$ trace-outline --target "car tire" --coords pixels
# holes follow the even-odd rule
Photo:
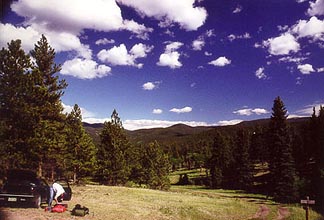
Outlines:
[[[41,202],[42,200],[41,195],[37,195],[34,201],[33,207],[36,208],[40,208],[41,206]]]

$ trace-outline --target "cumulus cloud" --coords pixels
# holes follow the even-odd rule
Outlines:
[[[94,43],[97,45],[102,45],[113,44],[116,42],[114,41],[116,40],[112,39],[102,38],[104,39],[99,39]]]
[[[208,64],[216,66],[224,67],[222,66],[229,65],[231,62],[231,60],[227,59],[227,58],[223,56],[221,57],[220,57],[214,60],[209,62]]]
[[[267,114],[270,112],[265,109],[259,108],[251,109],[253,108],[244,108],[246,109],[242,109],[232,112],[235,114],[243,116],[249,116],[253,114],[259,115],[263,114]]]
[[[160,83],[161,82],[147,82],[143,84],[142,87],[144,90],[152,90],[158,88],[158,87]]]
[[[205,41],[201,39],[196,39],[198,40],[194,40],[192,43],[192,46],[193,50],[200,51],[198,50],[202,50],[203,46],[204,48],[205,42]]]
[[[317,71],[318,72],[324,72],[324,67],[320,67],[322,68],[318,68]]]
[[[109,0],[105,1],[99,0],[86,1],[72,0],[67,1],[45,0],[40,1],[36,0],[19,0],[11,5],[12,10],[21,16],[26,18],[25,24],[30,25],[37,25],[42,27],[47,30],[54,30],[60,32],[68,32],[73,33],[76,35],[85,29],[93,29],[99,31],[116,31],[121,29],[130,31],[140,38],[147,39],[147,33],[154,31],[150,28],[146,28],[143,24],[139,24],[133,20],[123,19],[120,7],[117,4],[115,0]]]
[[[263,42],[263,46],[267,47],[268,48],[268,52],[273,55],[287,55],[291,52],[295,52],[299,51],[300,47],[300,46],[296,39],[292,34],[288,33],[284,33],[278,37],[273,38],[269,38],[269,39]]]
[[[124,24],[124,29],[125,29],[134,33],[136,37],[140,39],[147,40],[149,39],[149,33],[152,32],[153,32],[153,30],[152,28],[148,28],[143,25],[144,24],[139,24],[133,20],[126,20],[122,23]]]
[[[78,58],[74,58],[76,59],[69,60],[64,63],[60,72],[61,74],[65,75],[69,75],[77,78],[84,79],[88,79],[101,78],[110,74],[111,70],[112,69],[108,66],[104,65],[98,65],[96,61]]]
[[[0,23],[0,32],[2,33],[0,39],[0,47],[6,47],[6,44],[13,39],[22,39],[22,46],[25,51],[28,52],[34,48],[34,44],[41,38],[41,33],[45,33],[43,31],[38,29],[33,26],[23,27],[16,27],[10,24],[4,24]],[[78,56],[90,59],[92,54],[92,52],[88,46],[81,43],[79,38],[73,34],[65,32],[61,32],[47,31],[46,36],[50,44],[55,50],[56,52],[69,51],[76,51]]]
[[[5,47],[7,47],[7,43],[8,43],[12,40],[21,39],[23,49],[28,52],[34,48],[34,44],[41,38],[41,34],[32,27],[26,27],[28,28],[20,27],[16,27],[10,24],[4,24],[0,23],[0,33],[2,33],[0,39],[0,48]]]
[[[310,74],[311,72],[315,72],[315,70],[314,70],[312,65],[310,64],[300,64],[302,65],[298,65],[297,68],[302,74]]]
[[[261,67],[260,68],[256,70],[255,75],[258,79],[266,79],[267,77],[267,76],[264,71],[264,69],[265,68]]]
[[[172,112],[180,114],[183,113],[188,113],[192,111],[192,108],[190,107],[185,107],[180,109],[178,108],[173,108],[169,111]]]
[[[152,113],[155,114],[162,114],[163,112],[163,110],[161,109],[153,109]]]
[[[165,48],[165,52],[164,53],[160,55],[159,60],[157,63],[157,65],[162,66],[167,66],[173,69],[178,68],[179,68],[183,65],[182,64],[179,60],[180,56],[180,54],[177,50],[184,44],[180,42],[172,42],[168,44],[167,44]]]
[[[315,0],[313,3],[311,0],[310,5],[310,7],[307,12],[308,14],[308,15],[312,16],[317,15],[324,15],[324,0]]]
[[[170,23],[174,22],[179,24],[182,29],[189,30],[196,30],[203,25],[207,17],[207,11],[202,7],[194,7],[195,0],[183,0],[179,1],[169,0],[158,1],[144,0],[139,0],[135,1],[131,0],[117,0],[117,2],[122,4],[133,8],[142,16],[154,17],[162,22],[171,24]]]
[[[297,34],[299,38],[300,37],[309,37],[314,39],[315,40],[324,40],[324,20],[320,20],[316,17],[314,16],[310,18],[309,21],[305,20],[301,20],[295,25],[291,28],[291,32]]]
[[[23,43],[23,48],[28,51],[33,48],[34,43],[40,38],[41,34],[45,34],[51,45],[57,52],[66,51],[76,51],[78,56],[91,60],[92,52],[88,45],[81,44],[79,37],[85,29],[89,29],[106,32],[110,31],[127,30],[135,34],[135,36],[144,39],[148,39],[148,33],[154,31],[150,28],[146,28],[143,24],[139,24],[132,20],[124,20],[120,9],[115,0],[110,0],[104,1],[100,0],[86,1],[71,0],[67,1],[45,0],[40,1],[36,0],[20,0],[12,2],[11,7],[12,11],[25,19],[21,26],[17,27],[10,25],[5,25],[1,24],[1,37],[0,42],[1,46],[5,45],[10,39],[22,39]],[[107,41],[98,41],[97,44],[107,43]]]
[[[142,68],[143,64],[142,63],[138,63],[136,62],[138,58],[143,58],[147,56],[147,53],[151,52],[153,48],[153,46],[148,46],[141,43],[134,45],[128,53],[126,46],[123,44],[118,45],[120,46],[115,46],[112,48],[108,50],[104,49],[100,51],[97,55],[98,59],[102,61],[102,62],[106,62],[112,65],[122,65],[135,66],[139,68]]]

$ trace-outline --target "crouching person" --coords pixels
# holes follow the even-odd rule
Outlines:
[[[60,203],[59,202],[58,200],[61,196],[63,197],[63,195],[65,192],[64,188],[59,184],[57,183],[53,183],[53,184],[50,188],[49,194],[48,205],[48,211],[51,211],[52,205],[53,200],[55,200],[56,204]],[[61,199],[63,200],[63,198]]]

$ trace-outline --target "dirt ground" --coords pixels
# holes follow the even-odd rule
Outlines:
[[[5,207],[7,208],[1,208],[0,211],[0,220],[61,220],[76,219],[80,219],[80,217],[72,216],[69,210],[63,213],[53,213],[47,212],[43,209],[27,208],[11,208]],[[82,219],[93,219],[89,215],[85,217],[82,217]]]

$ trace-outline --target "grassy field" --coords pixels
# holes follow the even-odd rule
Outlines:
[[[208,190],[201,187],[193,186],[172,186],[170,191],[161,191],[139,188],[115,187],[110,186],[88,185],[83,186],[73,186],[73,199],[68,203],[70,211],[77,203],[90,208],[90,214],[81,219],[97,219],[108,220],[113,219],[136,220],[145,219],[160,220],[164,219],[175,220],[200,220],[215,219],[219,220],[270,219],[281,219],[278,210],[283,209],[281,205],[265,199],[263,195],[247,194],[242,192],[225,190]],[[41,209],[1,208],[1,219],[19,220],[28,219],[40,220],[45,219],[78,219],[80,218],[71,216],[70,212],[60,213],[48,213]],[[287,207],[289,216],[283,219],[292,220],[305,220],[305,211],[298,205],[292,205]],[[320,215],[315,212],[310,211],[310,220],[321,219]],[[264,212],[262,210],[265,206],[266,208]]]

